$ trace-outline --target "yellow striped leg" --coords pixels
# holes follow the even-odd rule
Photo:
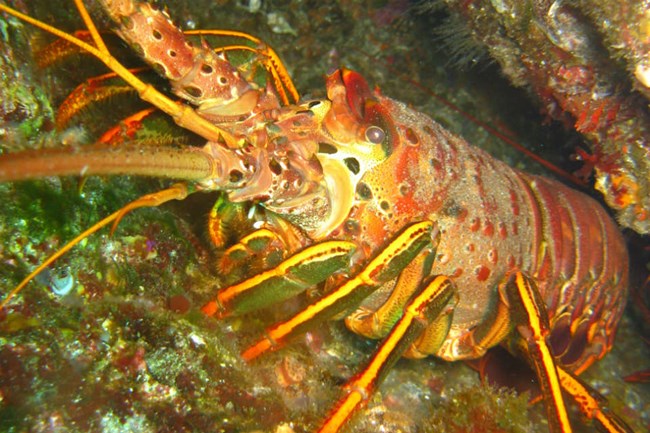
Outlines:
[[[285,260],[276,267],[261,273],[242,282],[219,291],[215,300],[207,303],[201,310],[206,314],[211,316],[216,314],[220,317],[242,314],[262,308],[288,299],[307,289],[323,281],[335,272],[348,267],[355,249],[355,244],[344,241],[328,241],[309,247]]]
[[[585,417],[589,419],[595,419],[601,430],[610,433],[633,433],[632,429],[621,419],[607,407],[607,402],[603,396],[570,373],[558,366],[558,371],[562,387],[567,393],[571,395]]]
[[[250,361],[265,352],[275,348],[289,337],[306,331],[316,323],[332,318],[342,312],[349,311],[357,307],[360,302],[385,283],[397,277],[402,270],[427,246],[431,246],[432,238],[433,223],[427,221],[411,225],[402,232],[362,270],[358,274],[331,293],[308,307],[297,315],[285,322],[278,324],[267,330],[266,337],[242,353],[244,360]],[[262,282],[256,284],[256,279],[264,277],[264,279],[275,278],[274,284],[286,284],[287,282],[276,275],[276,269],[281,268],[283,264],[276,268],[242,283],[243,286],[253,285],[262,287]],[[224,294],[233,299],[240,289],[234,288],[228,288],[219,294],[219,298]],[[319,248],[318,244],[311,248]]]
[[[546,405],[550,431],[554,433],[559,432],[568,433],[572,431],[562,395],[562,390],[555,361],[546,340],[548,338],[550,325],[544,303],[537,287],[531,278],[520,272],[516,272],[510,276],[504,287],[500,287],[502,298],[506,298],[509,305],[512,322],[525,343],[527,355],[535,368]]]
[[[455,303],[456,293],[454,286],[448,278],[443,276],[438,276],[421,291],[407,306],[402,316],[393,327],[389,335],[382,343],[366,368],[359,374],[350,380],[345,386],[347,394],[339,403],[320,429],[318,433],[336,433],[357,409],[367,402],[376,388],[395,363],[413,344],[417,344],[417,338],[428,328],[443,330],[435,339],[439,345],[444,341],[448,330],[448,326],[436,326],[435,321],[450,322],[452,308]]]
[[[346,326],[355,333],[373,339],[381,339],[386,337],[397,321],[402,316],[405,306],[420,289],[425,276],[430,276],[432,255],[427,251],[423,251],[401,272],[394,286],[386,285],[379,290],[388,291],[386,299],[382,305],[376,308],[365,306],[360,307],[345,318]]]
[[[248,276],[257,274],[280,264],[287,249],[281,237],[275,232],[265,228],[261,228],[243,237],[236,243],[223,252],[216,260],[216,269],[222,275],[227,277],[229,282],[241,281]]]

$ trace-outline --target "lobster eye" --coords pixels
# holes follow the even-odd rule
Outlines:
[[[386,136],[384,131],[379,127],[374,125],[367,128],[365,132],[365,137],[367,141],[375,144],[379,144],[383,142]]]

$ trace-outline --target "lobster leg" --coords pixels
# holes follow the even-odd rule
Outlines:
[[[347,327],[355,333],[374,339],[378,339],[386,337],[402,314],[406,305],[421,286],[426,276],[430,275],[431,266],[429,254],[425,251],[416,257],[400,274],[394,286],[383,287],[379,290],[390,290],[390,294],[382,305],[376,309],[362,306],[346,317],[345,322]]]
[[[559,366],[558,371],[561,384],[563,389],[570,395],[577,404],[584,416],[589,419],[595,419],[603,431],[610,433],[633,433],[632,429],[613,412],[607,408],[607,403],[604,397],[581,381],[574,375]]]
[[[218,268],[221,273],[226,275],[230,275],[238,269],[244,268],[246,273],[250,274],[258,273],[270,267],[277,266],[283,258],[283,252],[286,251],[286,247],[280,236],[273,231],[266,228],[261,228],[243,237],[234,245],[228,248],[223,254],[218,261]]]
[[[133,136],[142,126],[142,121],[156,111],[155,107],[150,107],[132,114],[122,120],[116,125],[104,133],[97,141],[99,143],[111,145],[117,145],[127,140],[127,137]]]
[[[585,417],[596,420],[604,431],[611,433],[631,433],[632,431],[621,419],[607,409],[605,399],[561,366],[557,365],[546,340],[549,334],[548,316],[538,289],[533,280],[520,272],[511,275],[504,287],[505,293],[501,292],[502,299],[507,299],[506,304],[510,305],[510,317],[521,337],[520,341],[516,342],[517,348],[521,348],[535,368],[546,403],[551,432],[569,433],[571,429],[561,391],[566,391],[576,403]]]
[[[318,433],[336,433],[357,408],[366,402],[391,368],[404,353],[413,346],[417,346],[420,337],[425,330],[435,329],[436,338],[429,338],[440,346],[447,335],[456,295],[456,291],[452,283],[447,277],[437,276],[407,305],[402,316],[393,327],[389,335],[382,343],[366,368],[346,384],[344,388],[347,394],[339,403],[320,429]]]
[[[501,299],[483,323],[474,329],[466,355],[473,357],[481,356],[485,349],[493,346],[505,338],[514,324],[521,337],[517,339],[518,346],[528,357],[538,372],[553,418],[556,422],[551,428],[555,431],[566,433],[571,431],[561,393],[563,389],[575,400],[585,417],[596,420],[604,431],[611,433],[631,433],[631,429],[619,418],[606,408],[605,399],[574,376],[560,366],[556,366],[545,338],[548,334],[547,314],[536,286],[532,280],[521,273],[514,273],[500,289]],[[406,301],[414,292],[413,283],[408,282],[409,267],[413,276],[418,269],[427,270],[419,265],[414,267],[418,258],[400,274],[400,280],[406,279],[402,284],[398,283],[386,302],[374,312],[361,310],[349,316],[345,323],[354,331],[372,338],[383,337],[394,323],[391,312],[404,307]],[[422,334],[403,354],[409,357],[421,357],[436,353],[448,330],[451,315],[447,314],[427,327]],[[348,403],[342,403],[329,419],[348,417],[352,410],[343,409]],[[364,372],[345,388],[352,390],[358,386],[357,382]],[[387,340],[395,338],[393,330]],[[348,396],[346,400],[360,398]],[[339,423],[328,419],[327,423]],[[378,361],[374,358],[371,364]]]
[[[205,314],[211,316],[216,314],[220,317],[225,317],[232,314],[241,314],[259,309],[271,304],[288,299],[310,287],[323,281],[333,273],[344,268],[349,264],[351,257],[355,250],[355,244],[344,241],[328,241],[309,247],[284,261],[276,267],[261,273],[238,284],[225,288],[218,293],[216,300],[208,302],[202,309]]]
[[[112,72],[90,78],[75,88],[65,99],[60,105],[57,110],[55,122],[57,128],[61,130],[67,127],[75,116],[92,104],[106,100],[120,94],[135,93],[133,88],[123,83],[109,85],[108,82],[113,79],[119,76]],[[133,68],[128,70],[135,75],[146,68]]]
[[[242,357],[249,361],[270,350],[276,349],[285,340],[322,321],[354,308],[371,293],[387,282],[392,280],[426,247],[432,244],[433,223],[427,221],[411,225],[402,232],[355,276],[326,296],[285,322],[276,325],[267,330],[266,337],[243,352]],[[265,299],[268,305],[288,289],[294,288],[297,283],[302,283],[303,290],[319,281],[306,284],[302,281],[290,278],[288,270],[297,269],[303,279],[314,279],[311,274],[322,273],[323,265],[311,258],[318,259],[321,249],[331,250],[330,245],[339,244],[344,247],[348,242],[329,241],[312,246],[286,260],[277,267],[234,286],[224,289],[218,295],[218,299],[205,306],[203,312],[215,314],[218,305],[226,305],[237,312],[247,307],[247,303],[255,303],[256,309],[263,306],[259,298]],[[244,295],[245,301],[239,301],[239,297],[251,290],[261,293],[252,297]],[[328,275],[318,276],[321,281],[332,274],[337,269],[329,269]],[[273,292],[271,297],[265,292]]]
[[[506,283],[499,287],[501,297],[510,308],[510,317],[517,331],[525,343],[525,351],[528,358],[534,367],[545,399],[548,414],[549,428],[552,432],[568,433],[572,431],[562,393],[562,387],[553,355],[547,342],[550,327],[546,310],[537,286],[532,279],[519,271],[510,275]]]
[[[224,196],[220,195],[217,199],[212,207],[208,216],[208,222],[207,226],[210,239],[213,245],[218,249],[224,250],[230,245],[240,240],[239,233],[248,233],[255,230],[251,213],[251,207],[243,203],[234,203],[230,201]]]

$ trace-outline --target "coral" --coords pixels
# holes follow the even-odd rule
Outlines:
[[[650,39],[648,28],[649,17],[646,3],[642,1],[521,2],[517,1],[473,2],[449,0],[444,3],[471,29],[472,35],[484,44],[503,72],[517,86],[526,87],[550,116],[571,123],[591,144],[593,155],[600,155],[594,164],[595,186],[603,195],[608,205],[617,211],[619,223],[642,234],[650,233],[650,115],[648,109],[648,46]]]

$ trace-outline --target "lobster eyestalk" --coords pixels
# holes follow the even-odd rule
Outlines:
[[[28,180],[50,176],[83,175],[129,175],[159,177],[190,181],[201,181],[219,178],[223,164],[212,156],[198,148],[176,149],[172,148],[150,147],[146,148],[96,146],[92,147],[26,151],[4,155],[0,159],[0,182]]]

